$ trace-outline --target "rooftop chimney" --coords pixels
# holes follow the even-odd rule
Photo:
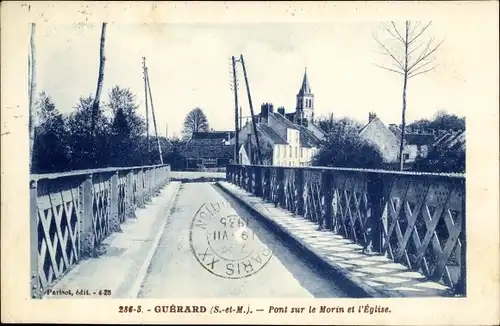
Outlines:
[[[270,112],[273,112],[273,105],[270,103],[263,103],[261,106],[261,116],[267,118]]]
[[[369,115],[369,122],[370,122],[376,117],[376,113],[372,112],[370,112]]]
[[[279,113],[284,116],[285,116],[285,109],[284,107],[280,107],[277,109],[278,113]]]

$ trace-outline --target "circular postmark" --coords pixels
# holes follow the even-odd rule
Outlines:
[[[232,279],[238,279],[250,276],[261,270],[270,260],[272,256],[272,249],[262,242],[249,224],[251,220],[241,216],[226,202],[204,203],[195,215],[191,223],[189,237],[191,249],[196,259],[204,269],[217,276]]]

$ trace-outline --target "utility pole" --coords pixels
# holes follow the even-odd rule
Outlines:
[[[100,58],[99,65],[98,78],[95,99],[92,108],[91,133],[95,142],[95,127],[97,116],[99,109],[100,99],[102,90],[104,74],[105,62],[106,58],[105,57],[105,43],[106,29],[107,23],[102,23],[101,35],[100,44]]]
[[[257,131],[256,120],[255,122],[253,107],[251,97],[248,80],[243,55],[240,55],[240,61],[242,65],[243,70],[245,79],[247,92],[251,114],[252,124],[254,131],[256,142],[257,147],[258,161],[261,165],[263,164],[262,159],[259,140]]]
[[[235,103],[235,139],[234,156],[234,160],[235,164],[239,164],[238,150],[239,144],[239,136],[238,115],[238,102],[237,87],[236,66],[236,60],[234,56],[232,56],[232,61],[233,83],[234,99]]]
[[[146,65],[145,61],[146,59],[147,58],[143,57],[143,72],[144,84],[145,96],[146,116],[146,136],[147,140],[148,156],[148,165],[150,162],[150,156],[151,158],[150,151],[150,147],[149,126],[149,118],[148,97],[147,86],[146,69]]]
[[[30,53],[28,57],[29,61],[28,68],[29,90],[29,133],[30,149],[29,162],[30,174],[32,171],[33,152],[35,133],[35,124],[36,114],[35,110],[36,106],[35,104],[36,82],[36,50],[35,46],[36,24],[32,22],[31,26],[30,47]]]
[[[149,94],[151,101],[151,109],[156,138],[159,152],[160,159],[160,163],[163,164],[163,160],[161,148],[160,143],[158,136],[158,133],[156,124],[154,108],[152,96],[151,91],[150,83],[148,74],[148,70],[149,69],[145,68],[145,72]]]
[[[243,128],[242,124],[243,118],[242,112],[242,108],[240,105],[239,110],[240,110],[239,113],[239,128],[241,131],[242,126]]]

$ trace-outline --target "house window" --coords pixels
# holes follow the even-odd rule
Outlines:
[[[295,158],[298,158],[298,147],[295,147]]]
[[[286,148],[287,150],[286,146],[284,146],[284,150],[283,157],[286,158],[286,151],[287,153]]]
[[[289,147],[289,158],[293,157],[292,156],[292,149],[290,145]]]
[[[406,160],[404,161],[409,160],[409,155],[410,154],[407,153],[403,154],[403,159]]]

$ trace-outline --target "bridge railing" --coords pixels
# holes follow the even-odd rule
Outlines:
[[[120,230],[120,225],[128,218],[134,217],[136,208],[142,207],[153,196],[170,180],[170,165],[155,165],[149,166],[85,170],[62,173],[31,175],[30,181],[31,293],[33,298],[38,298],[78,262],[95,254],[96,247],[111,233]]]
[[[450,287],[458,295],[465,295],[466,266],[465,191],[465,176],[461,174],[441,174],[341,168],[311,167],[287,167],[244,165],[228,165],[226,175],[227,180],[251,193],[318,224],[322,227],[352,240],[366,248],[369,247],[395,261],[423,274],[429,279]]]

